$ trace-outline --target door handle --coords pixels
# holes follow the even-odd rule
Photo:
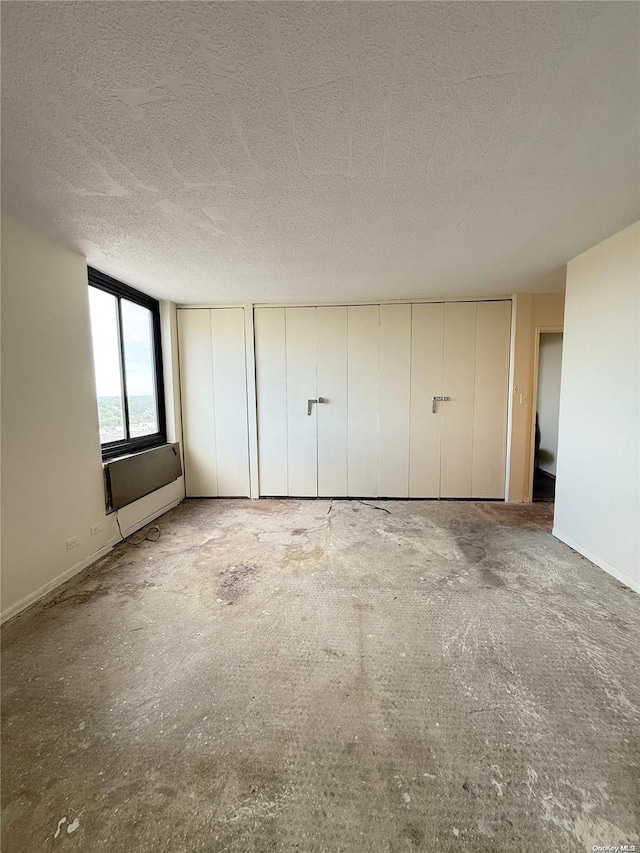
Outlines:
[[[308,399],[308,415],[312,415],[312,408],[313,404],[322,404],[327,402],[325,398],[321,397],[316,398],[318,399]]]
[[[432,401],[432,412],[435,413],[437,412],[437,403],[440,402],[450,401],[452,398],[449,396],[433,396]]]

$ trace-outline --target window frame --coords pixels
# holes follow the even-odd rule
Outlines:
[[[110,294],[116,298],[119,364],[123,401],[123,424],[127,438],[110,442],[100,443],[103,461],[164,445],[167,441],[165,397],[160,322],[160,301],[88,266],[88,286],[96,288]],[[122,298],[150,310],[152,319],[152,339],[158,424],[158,431],[148,436],[130,437],[129,407],[126,376],[122,315]]]

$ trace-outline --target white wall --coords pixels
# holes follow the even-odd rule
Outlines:
[[[537,409],[541,438],[539,452],[539,468],[551,474],[556,475],[559,417],[560,388],[562,357],[562,333],[541,333],[540,338],[538,369]]]
[[[640,416],[640,223],[636,223],[576,258],[568,264],[560,409],[560,421],[554,535],[640,593]]]
[[[12,615],[106,551],[118,538],[115,516],[105,516],[104,496],[89,319],[86,260],[82,256],[40,236],[15,221],[2,219],[2,618]],[[184,491],[182,478],[120,511],[120,521],[126,535],[148,518],[182,498]],[[175,344],[175,308],[167,303],[162,310],[169,429],[172,438],[179,427],[175,411],[176,367],[174,363]],[[68,552],[64,541],[77,534],[81,544]],[[102,531],[91,537],[90,527],[100,522]]]

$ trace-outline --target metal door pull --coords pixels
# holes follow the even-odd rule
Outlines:
[[[314,403],[317,404],[322,404],[326,402],[326,399],[322,397],[318,397],[317,399],[308,399],[308,415],[312,415],[312,407]]]
[[[449,396],[434,396],[432,399],[432,412],[435,413],[437,412],[437,402],[441,402],[450,401],[452,398]]]

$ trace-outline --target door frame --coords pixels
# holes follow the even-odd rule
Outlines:
[[[532,370],[533,368],[532,385],[531,410],[529,454],[527,472],[527,479],[528,485],[526,498],[526,502],[531,503],[533,500],[533,483],[535,472],[535,425],[537,409],[538,390],[539,380],[539,367],[540,345],[541,335],[547,333],[563,333],[564,329],[563,325],[543,325],[534,327],[534,348]]]

